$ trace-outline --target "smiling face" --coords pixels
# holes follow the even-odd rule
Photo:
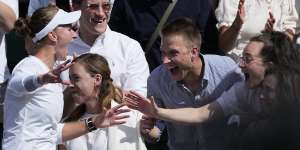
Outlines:
[[[101,75],[99,74],[97,74],[93,76],[87,72],[83,65],[82,65],[79,63],[75,63],[75,64],[71,66],[69,71],[70,73],[70,78],[71,82],[73,85],[73,90],[71,90],[75,93],[72,95],[76,98],[73,99],[78,103],[84,103],[91,99],[97,99],[97,95],[99,91],[99,87],[101,84]]]
[[[82,32],[86,32],[92,35],[98,35],[104,33],[106,30],[108,22],[110,17],[111,7],[112,7],[111,3],[107,0],[83,0],[80,7],[82,12],[82,15],[80,19],[80,30],[82,30]]]
[[[263,59],[260,54],[263,47],[264,46],[262,42],[251,41],[245,48],[243,52],[243,56],[240,60],[239,66],[240,66],[246,77],[246,84],[251,88],[258,86],[263,80],[264,78],[265,72],[269,64],[268,62],[264,62]]]
[[[173,79],[177,81],[184,80],[193,67],[193,59],[194,55],[198,55],[193,53],[191,49],[194,49],[192,48],[188,48],[187,44],[188,42],[184,40],[183,36],[177,35],[169,35],[167,36],[163,36],[162,41],[161,49],[162,55],[162,61],[163,63],[169,71]]]

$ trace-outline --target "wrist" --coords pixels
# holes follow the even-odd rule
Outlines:
[[[88,132],[91,132],[97,129],[94,122],[94,118],[93,117],[89,117],[91,118],[88,118],[84,120],[86,128],[87,128]]]
[[[41,85],[43,85],[44,84],[43,79],[43,75],[39,75],[37,78],[37,82]]]

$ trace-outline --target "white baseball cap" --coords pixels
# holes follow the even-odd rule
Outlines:
[[[48,24],[40,31],[37,33],[35,35],[32,39],[33,42],[35,43],[43,38],[50,32],[54,30],[58,25],[62,25],[74,23],[74,22],[78,21],[81,15],[81,11],[67,12],[61,9],[58,10],[58,11]]]

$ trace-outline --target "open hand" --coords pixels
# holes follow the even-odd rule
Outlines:
[[[149,99],[145,98],[139,94],[133,91],[129,91],[131,92],[125,94],[124,100],[126,104],[129,108],[137,110],[141,112],[146,115],[153,117],[155,117],[157,113],[158,109],[159,109],[154,100],[154,98],[152,95]]]
[[[66,60],[66,61],[58,66],[54,69],[45,74],[41,75],[38,77],[38,81],[40,84],[55,83],[61,83],[67,85],[71,84],[70,83],[65,81],[62,81],[60,77],[60,74],[64,71],[68,69],[73,63],[69,63],[72,61],[70,60]]]
[[[103,113],[99,115],[94,118],[94,122],[97,128],[105,128],[110,126],[123,124],[127,122],[123,119],[125,119],[129,117],[129,115],[125,115],[123,114],[130,111],[130,109],[129,109],[124,108],[122,109],[120,108],[126,105],[124,104],[120,104],[108,110],[103,112]]]

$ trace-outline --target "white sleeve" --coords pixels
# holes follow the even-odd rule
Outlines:
[[[139,43],[135,41],[129,45],[128,48],[132,52],[129,57],[131,57],[130,58],[127,63],[128,63],[125,74],[123,88],[126,90],[132,90],[136,91],[144,96],[146,96],[147,90],[147,79],[149,75],[149,69],[148,64],[145,57],[144,53]]]
[[[219,28],[223,26],[231,26],[236,16],[238,8],[238,4],[239,0],[220,0],[217,9],[215,10],[215,14],[218,21],[217,26],[217,28]]]
[[[282,6],[281,5],[282,10],[283,24],[283,29],[281,30],[286,31],[287,29],[291,29],[295,34],[295,30],[297,23],[297,22],[299,18],[298,19],[298,15],[295,5],[295,0],[284,0]]]
[[[18,18],[19,14],[19,5],[18,0],[1,0],[1,2],[5,3],[7,5],[14,11],[17,18]]]

